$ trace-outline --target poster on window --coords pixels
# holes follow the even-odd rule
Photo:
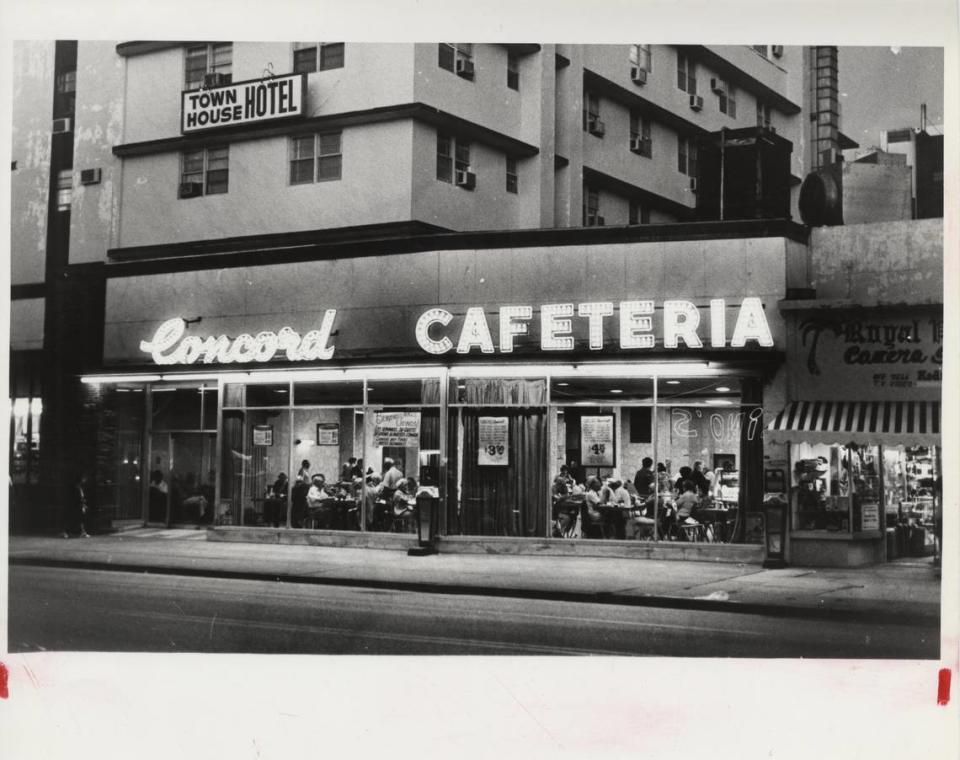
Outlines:
[[[479,438],[478,453],[478,465],[495,466],[507,466],[509,462],[509,448],[508,439],[509,423],[507,417],[478,417]]]
[[[273,426],[267,425],[255,425],[252,430],[253,434],[253,446],[273,446]]]
[[[339,434],[340,428],[339,423],[317,423],[316,439],[317,445],[339,445]]]
[[[585,416],[581,418],[581,462],[583,466],[592,466],[611,467],[614,463],[614,416],[605,415],[603,416]]]
[[[861,505],[861,530],[865,531],[872,530],[880,530],[879,507],[879,502],[863,502]]]
[[[374,446],[381,447],[419,447],[421,412],[376,412],[375,417],[375,423],[373,439]]]

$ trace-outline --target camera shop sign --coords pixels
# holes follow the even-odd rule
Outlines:
[[[806,371],[798,374],[798,380],[811,391],[830,389],[834,393],[829,396],[809,396],[813,398],[837,398],[836,389],[843,388],[853,398],[882,398],[913,390],[916,396],[939,398],[942,381],[943,343],[943,319],[941,311],[931,311],[921,315],[908,313],[899,318],[890,316],[850,314],[831,316],[818,315],[800,320],[798,328],[798,368],[803,367]]]
[[[184,134],[237,124],[246,124],[298,117],[305,113],[306,74],[294,74],[182,92],[181,130]]]

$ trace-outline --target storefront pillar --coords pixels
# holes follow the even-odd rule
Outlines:
[[[744,377],[742,381],[741,410],[739,494],[739,515],[734,542],[740,542],[744,540],[748,512],[761,512],[763,500],[763,413],[762,404],[763,396],[762,379],[758,377]]]

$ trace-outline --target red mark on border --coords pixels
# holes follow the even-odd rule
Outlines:
[[[8,670],[4,663],[0,662],[0,698],[5,699],[9,698],[8,681]]]
[[[939,671],[938,696],[938,705],[943,706],[948,704],[950,699],[951,670],[947,668],[944,668]]]

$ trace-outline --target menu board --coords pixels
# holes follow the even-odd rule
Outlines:
[[[421,416],[420,412],[376,412],[373,439],[373,445],[379,447],[403,447],[407,448],[419,446],[419,437]]]
[[[317,423],[316,439],[317,445],[339,445],[339,423]]]
[[[581,421],[581,461],[584,466],[592,466],[611,467],[614,463],[614,417],[609,415],[601,416],[582,416]]]
[[[253,446],[273,446],[273,426],[267,425],[254,425],[252,429],[253,439]]]
[[[478,449],[478,465],[497,466],[505,466],[509,464],[509,448],[508,437],[509,425],[507,417],[478,417],[479,438]]]

